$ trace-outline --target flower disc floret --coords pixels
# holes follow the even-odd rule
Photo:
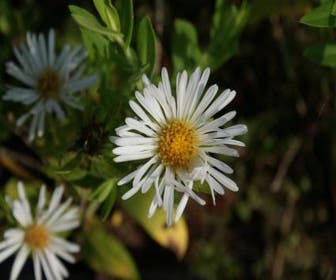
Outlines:
[[[25,230],[25,241],[32,250],[41,249],[45,248],[47,246],[49,238],[49,234],[47,228],[43,225],[39,225],[35,224],[30,226]]]
[[[197,135],[195,129],[191,127],[186,122],[175,120],[166,125],[162,130],[159,137],[159,152],[162,162],[165,166],[169,166],[175,169],[182,169],[186,170],[190,169],[192,161],[195,157],[197,150]]]

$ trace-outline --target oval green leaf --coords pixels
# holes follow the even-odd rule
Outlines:
[[[322,44],[317,44],[309,47],[305,49],[304,55],[311,60],[325,66],[330,66],[328,67],[336,68],[336,43],[320,43]]]
[[[336,17],[332,15],[334,14],[332,12],[334,8],[333,5],[333,1],[325,1],[327,2],[309,12],[300,19],[300,22],[306,25],[316,27],[325,28],[336,27]]]
[[[86,224],[83,235],[82,253],[87,263],[98,272],[120,279],[139,279],[139,275],[135,263],[125,247],[109,232],[103,228],[102,224],[97,221],[89,220]]]

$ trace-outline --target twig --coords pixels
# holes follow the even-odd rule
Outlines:
[[[302,145],[302,139],[297,137],[292,141],[292,142],[289,148],[286,153],[285,153],[277,171],[277,172],[271,185],[271,191],[274,192],[278,192],[283,184],[285,178],[287,174],[288,170],[296,155],[300,149]]]

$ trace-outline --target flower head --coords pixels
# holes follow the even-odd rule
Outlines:
[[[79,251],[79,245],[69,242],[58,236],[59,232],[69,231],[79,226],[79,215],[77,207],[70,207],[71,202],[71,198],[62,203],[61,202],[63,191],[63,187],[58,187],[54,191],[50,201],[49,207],[46,207],[46,191],[45,186],[41,187],[35,213],[33,214],[29,203],[26,197],[25,191],[22,183],[18,183],[18,192],[19,196],[17,200],[9,201],[12,211],[14,217],[18,223],[18,228],[12,228],[5,231],[4,235],[4,239],[0,244],[0,263],[13,254],[17,252],[12,269],[10,279],[17,279],[18,276],[30,253],[33,259],[35,279],[42,279],[42,271],[47,279],[62,279],[68,276],[68,271],[59,259],[59,257],[69,262],[74,262],[75,260],[72,254]]]
[[[65,119],[65,113],[61,106],[62,102],[74,108],[78,109],[82,108],[78,101],[79,96],[75,96],[75,93],[91,86],[96,82],[97,76],[93,75],[82,78],[81,77],[86,67],[82,63],[86,56],[86,51],[80,46],[71,49],[69,45],[64,46],[60,54],[56,56],[55,49],[55,31],[50,29],[47,40],[43,34],[38,35],[27,33],[27,41],[18,48],[14,48],[14,53],[17,59],[18,63],[10,62],[6,64],[7,73],[17,79],[24,84],[24,87],[10,87],[2,99],[21,103],[31,107],[29,111],[17,120],[17,125],[20,126],[30,117],[32,117],[29,133],[29,140],[33,141],[37,134],[40,138],[44,133],[45,113],[54,113],[58,119]]]
[[[234,139],[235,136],[241,135],[247,132],[247,127],[242,124],[224,127],[226,123],[232,120],[236,114],[235,110],[218,117],[214,116],[221,112],[224,107],[232,101],[237,93],[228,89],[219,94],[217,85],[213,85],[204,92],[210,72],[209,68],[202,72],[198,67],[189,78],[186,72],[178,73],[176,81],[176,95],[172,93],[167,70],[162,68],[162,80],[157,87],[150,82],[146,76],[142,77],[145,85],[143,93],[135,92],[136,101],[130,101],[130,106],[138,118],[126,118],[126,124],[116,129],[117,137],[110,138],[118,147],[113,150],[116,162],[121,162],[139,160],[147,161],[118,182],[119,186],[132,181],[132,188],[124,194],[123,199],[127,199],[140,190],[145,193],[153,186],[156,191],[149,212],[149,217],[154,214],[158,206],[162,206],[167,213],[167,224],[172,225],[175,191],[182,193],[182,197],[177,207],[175,221],[179,219],[185,208],[190,196],[202,205],[206,202],[193,191],[194,182],[206,182],[210,189],[215,204],[215,193],[224,194],[224,187],[234,191],[238,190],[237,184],[225,175],[234,172],[227,164],[216,158],[216,155],[239,156],[237,151],[229,146],[244,146],[244,143]]]

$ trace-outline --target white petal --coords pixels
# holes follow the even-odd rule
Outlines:
[[[139,170],[136,170],[132,172],[127,175],[118,181],[117,185],[119,185],[117,186],[123,185],[131,181],[135,176],[138,171]]]
[[[198,105],[196,109],[191,118],[191,121],[197,125],[199,124],[199,120],[198,120],[201,115],[207,108],[214,98],[215,97],[218,90],[218,86],[216,85],[212,85],[206,92],[200,103]]]
[[[228,174],[232,174],[233,173],[233,169],[225,163],[215,158],[208,156],[207,155],[206,159],[209,163],[209,164],[214,166],[215,167],[219,170],[223,172]]]
[[[17,254],[14,262],[12,268],[11,272],[10,279],[13,280],[17,279],[18,276],[21,271],[24,264],[30,252],[30,251],[26,245],[23,245]]]
[[[186,192],[182,197],[177,207],[175,217],[175,222],[177,222],[181,217],[183,213],[189,199],[189,196]]]
[[[231,156],[235,157],[239,157],[239,155],[237,151],[224,145],[220,146],[208,147],[202,147],[202,150],[205,152],[219,154]]]
[[[138,145],[149,144],[154,145],[158,140],[158,138],[144,137],[116,137],[113,142],[117,145],[119,146],[123,146]]]
[[[46,200],[46,186],[43,184],[40,189],[38,201],[37,206],[37,211],[38,213],[44,208]]]
[[[223,185],[232,191],[236,192],[237,191],[239,190],[237,185],[236,184],[236,183],[226,176],[220,172],[213,168],[210,168],[209,171],[210,174],[218,181]]]
[[[49,65],[53,65],[54,64],[55,56],[55,33],[53,29],[52,28],[49,32],[48,37],[48,55]]]
[[[202,117],[205,118],[209,118],[213,116],[215,114],[220,111],[228,104],[233,100],[236,94],[236,92],[234,91],[226,90],[215,100],[203,114]]]
[[[224,195],[225,191],[224,189],[212,176],[208,175],[206,179],[207,182],[210,188],[211,189],[212,189],[217,193],[221,195]]]
[[[20,243],[16,243],[18,244],[13,245],[9,247],[8,247],[0,252],[0,263],[7,258],[13,254],[19,249],[22,244]]]
[[[125,200],[129,199],[131,197],[137,193],[141,188],[141,186],[135,186],[137,187],[132,187],[130,190],[123,194],[122,199]]]
[[[114,162],[118,162],[131,161],[136,160],[145,159],[153,157],[153,151],[145,151],[140,153],[128,155],[122,155],[118,156],[112,160],[116,161]]]
[[[61,215],[64,215],[64,211],[65,213],[68,207],[69,208],[70,205],[72,201],[72,198],[68,198],[67,200],[56,209],[55,210],[48,218],[48,219],[45,224],[47,227],[51,226],[55,223],[58,223],[58,221]]]
[[[64,191],[64,187],[61,185],[55,189],[52,195],[52,196],[48,210],[49,213],[51,213],[58,207],[62,197]]]
[[[71,230],[78,227],[80,224],[80,222],[78,221],[69,221],[71,222],[63,223],[58,223],[51,226],[49,227],[50,231],[55,233],[62,232],[66,231]]]
[[[168,73],[166,68],[164,67],[163,66],[161,73],[162,80],[164,91],[167,96],[167,97],[172,96],[171,89],[171,87]]]
[[[41,264],[43,272],[46,277],[47,280],[55,280],[51,269],[49,263],[48,263],[45,255],[41,252],[37,251],[36,253],[38,257],[39,263]]]
[[[76,253],[79,252],[80,248],[81,247],[77,244],[72,242],[70,242],[62,238],[54,236],[52,236],[51,239],[52,241],[55,245],[60,247],[67,251],[72,253]]]
[[[52,271],[56,279],[58,279],[62,280],[64,276],[65,277],[68,277],[68,272],[64,266],[57,258],[54,253],[47,249],[46,250],[45,248],[44,253]]]
[[[166,220],[167,226],[171,226],[172,225],[173,215],[174,196],[174,190],[173,186],[166,186],[164,192],[163,207],[167,213],[167,217]]]
[[[75,258],[65,250],[64,251],[62,247],[52,244],[50,244],[50,247],[53,252],[58,256],[60,257],[66,261],[70,263],[75,263]]]
[[[133,187],[137,187],[142,184],[139,184],[142,179],[144,175],[152,165],[156,163],[158,161],[158,157],[156,156],[152,158],[139,168],[139,169],[133,181],[132,185]]]
[[[178,73],[176,81],[176,88],[177,108],[177,116],[178,118],[182,118],[183,117],[183,113],[185,110],[186,106],[185,102],[186,88],[188,77],[187,73],[185,70],[181,73],[183,74]]]
[[[21,202],[20,202],[16,200],[16,201],[13,202],[12,207],[12,212],[17,221],[19,222],[22,227],[25,227],[32,223],[31,217],[27,214],[25,209]]]
[[[236,114],[236,112],[235,111],[231,111],[227,113],[219,118],[212,120],[214,121],[209,122],[204,125],[200,125],[200,126],[198,129],[199,133],[206,133],[210,131],[214,131],[218,130],[220,126],[222,126],[228,122],[233,119]]]
[[[89,88],[95,84],[98,80],[98,75],[94,74],[83,78],[70,81],[66,84],[66,90],[70,92],[70,93],[80,91]]]
[[[236,125],[223,129],[222,132],[228,134],[232,137],[245,134],[248,130],[246,125],[238,124],[240,125]]]
[[[42,280],[42,276],[41,265],[38,255],[36,252],[33,252],[32,255],[34,270],[34,272],[35,280]]]
[[[34,88],[35,82],[32,78],[32,77],[23,72],[17,65],[12,62],[10,62],[6,64],[6,72],[10,75],[19,80],[25,84]]]
[[[19,197],[21,201],[23,208],[24,206],[25,213],[28,219],[29,224],[30,223],[32,222],[32,218],[30,206],[28,200],[27,200],[25,192],[23,183],[20,181],[19,181],[17,186]]]

